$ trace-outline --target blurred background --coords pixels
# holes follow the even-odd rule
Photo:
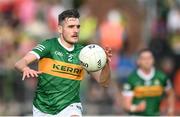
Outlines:
[[[84,108],[84,115],[128,115],[122,108],[122,99],[121,94],[122,84],[126,82],[128,76],[136,67],[136,55],[139,50],[145,47],[151,48],[155,54],[156,66],[167,74],[172,82],[176,97],[175,108],[175,115],[180,115],[180,35],[180,0],[0,0],[0,115],[14,115],[19,116],[28,115],[32,115],[32,101],[36,84],[36,78],[26,79],[25,81],[21,81],[22,75],[14,69],[14,63],[18,60],[34,47],[38,43],[44,40],[58,35],[57,30],[57,18],[59,13],[68,8],[77,8],[81,15],[80,21],[81,21],[80,43],[85,45],[91,43],[97,43],[102,46],[109,45],[113,50],[113,55],[111,64],[112,74],[112,84],[109,88],[105,89],[99,86],[90,76],[86,75],[86,77],[83,81],[81,87],[81,97]],[[161,105],[161,114],[166,116],[167,108],[167,102],[165,97]],[[30,67],[37,69],[36,62]]]

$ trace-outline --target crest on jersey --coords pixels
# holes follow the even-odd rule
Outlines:
[[[155,80],[154,83],[154,85],[160,85],[160,81],[159,80]]]

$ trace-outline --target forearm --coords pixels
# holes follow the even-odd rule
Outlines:
[[[37,59],[35,55],[30,53],[29,53],[26,55],[21,59],[15,63],[15,68],[22,72],[24,68],[28,68],[28,66],[29,64]]]
[[[145,109],[141,109],[143,108],[139,105],[132,104],[129,109],[130,112],[140,112],[144,110]]]
[[[174,111],[174,104],[175,100],[174,91],[172,89],[168,91],[168,113],[173,113]]]
[[[128,112],[134,112],[138,111],[138,106],[132,103],[133,96],[124,96],[123,98],[124,102],[123,100],[123,105],[124,109]]]
[[[131,96],[124,96],[123,99],[124,97],[123,101],[124,100],[123,102],[123,106],[126,111],[131,112],[141,112],[145,110],[146,106],[146,102],[142,100],[139,104],[133,104],[132,101],[133,97]]]
[[[22,58],[22,59],[17,62],[16,61],[15,67],[16,69],[22,72],[24,68],[28,67],[28,63],[26,59]]]
[[[132,97],[130,96],[123,96],[123,100],[125,100],[121,103],[123,103],[123,107],[126,111],[130,112],[131,108],[130,110],[132,103]]]
[[[110,79],[111,75],[109,63],[106,63],[105,67],[102,69],[101,74],[99,79],[99,83],[104,87],[108,87],[110,83]]]

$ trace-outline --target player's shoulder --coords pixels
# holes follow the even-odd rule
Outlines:
[[[137,69],[133,70],[129,75],[129,77],[132,77],[137,76]]]
[[[45,39],[38,44],[39,45],[41,45],[47,47],[52,47],[53,44],[55,47],[56,44],[54,43],[57,43],[57,38],[48,38],[46,39]]]
[[[167,75],[161,70],[160,69],[156,69],[155,72],[156,77],[163,80],[167,79]]]
[[[155,69],[156,74],[162,76],[166,76],[166,75],[163,71],[159,69]]]
[[[128,81],[132,81],[133,83],[134,79],[136,82],[137,78],[138,80],[137,69],[136,69],[130,73],[128,77]]]

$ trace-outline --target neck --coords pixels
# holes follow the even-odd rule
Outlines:
[[[151,71],[151,69],[141,69],[144,74],[149,74]]]
[[[60,40],[63,45],[68,48],[72,48],[74,45],[70,43],[69,43],[66,41],[65,40],[62,35],[61,37],[60,35]]]

